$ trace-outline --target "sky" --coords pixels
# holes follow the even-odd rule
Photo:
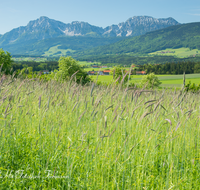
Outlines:
[[[165,18],[172,17],[180,23],[200,22],[200,0],[53,0],[0,0],[0,34],[3,34],[11,30],[20,26],[26,26],[29,21],[38,19],[41,16],[46,16],[53,19],[66,23],[70,23],[73,21],[81,21],[88,22],[89,24],[105,28],[107,26],[114,24],[118,24],[125,21],[134,16],[151,16],[155,18]]]

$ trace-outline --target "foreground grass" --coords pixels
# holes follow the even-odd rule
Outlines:
[[[176,87],[181,88],[183,84],[183,75],[156,75],[159,79],[162,82],[161,87]],[[199,84],[200,82],[200,74],[186,74],[186,82],[187,84],[190,80],[191,82],[192,83]],[[112,75],[107,75],[109,76],[104,75],[102,76],[98,76],[98,81],[103,83],[110,84],[114,82],[113,77]],[[142,77],[141,75],[131,75],[131,78],[130,83],[139,84],[140,84]],[[96,82],[97,75],[92,75],[94,76],[90,76],[94,82],[95,80]]]
[[[73,83],[59,83],[52,81],[45,83],[33,80],[15,81],[1,79],[0,110],[1,108],[0,127],[0,147],[1,151],[0,162],[0,189],[7,189],[114,189],[197,189],[200,185],[199,179],[200,175],[200,120],[199,95],[168,90],[162,91],[149,91],[132,89],[122,89],[118,86],[98,87],[91,85],[83,87]]]

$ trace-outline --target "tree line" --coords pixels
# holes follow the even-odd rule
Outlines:
[[[41,73],[41,71],[47,70],[51,71],[55,73],[61,69],[61,60],[63,61],[63,58],[57,61],[39,62],[25,62],[27,61],[19,62],[14,62],[11,60],[11,56],[9,52],[4,52],[1,48],[0,51],[0,69],[1,73],[2,71],[6,74],[12,74],[15,72],[16,76],[20,74],[26,76],[24,75],[29,75],[33,77],[33,74],[37,75]],[[147,74],[153,73],[158,74],[183,74],[184,71],[187,74],[196,73],[200,73],[200,61],[193,61],[187,60],[189,61],[173,62],[168,62],[164,64],[149,64],[137,65],[137,69],[133,69],[133,74],[136,74],[136,70],[139,71],[146,71]],[[68,64],[69,69],[66,70],[66,72],[70,72],[71,76],[73,71],[76,72],[75,70],[79,71],[78,75],[81,77],[80,73],[84,74],[84,78],[86,77],[84,72],[80,65],[78,67],[78,62],[71,58],[70,57],[68,61],[67,57],[65,61],[66,63],[63,65]],[[71,72],[70,69],[72,66],[76,69]],[[61,75],[64,76],[63,72]]]
[[[80,58],[77,58],[81,61],[102,62],[101,63],[104,65],[108,65],[106,66],[112,67],[117,65],[124,66],[124,65],[131,66],[132,64],[141,65],[148,63],[153,64],[163,64],[171,62],[174,63],[191,61],[192,62],[200,62],[200,56],[184,58],[179,58],[171,56],[157,56],[133,55],[123,54],[119,54],[117,55],[94,55],[90,56],[84,55]],[[74,57],[74,58],[78,59],[75,57]]]
[[[43,62],[27,61],[21,61],[19,62],[14,62],[12,63],[13,71],[22,70],[23,68],[27,68],[32,67],[32,70],[35,72],[45,70],[53,71],[58,69],[58,61],[47,61]]]
[[[138,68],[139,71],[146,71],[146,73],[164,74],[171,74],[175,75],[179,74],[183,74],[184,71],[186,74],[199,73],[200,73],[200,62],[187,61],[183,61],[181,62],[176,63],[174,62],[170,62],[163,64],[149,64],[139,65]]]

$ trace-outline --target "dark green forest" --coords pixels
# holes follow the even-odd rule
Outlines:
[[[184,61],[199,62],[200,62],[200,57],[194,57],[182,58],[178,58],[171,56],[133,56],[127,55],[123,54],[125,55],[110,55],[92,56],[86,56],[86,55],[79,59],[77,60],[84,61],[89,61],[96,62],[94,61],[100,62],[104,65],[111,66],[119,65],[121,66],[125,66],[123,65],[131,66],[132,64],[141,65],[149,63],[147,64],[164,64],[170,62],[174,62],[176,63]],[[76,58],[75,56],[74,58]]]
[[[155,65],[149,64],[139,65],[139,69],[138,70],[142,71],[146,71],[148,75],[150,73],[161,74],[173,74],[171,75],[183,74],[184,71],[186,74],[199,73],[200,73],[200,62],[184,61],[176,63],[174,62],[162,64],[153,64]]]
[[[39,41],[29,41],[22,43],[18,43],[10,45],[6,45],[2,48],[10,52],[16,52],[13,54],[18,55],[22,55],[35,56],[33,55],[39,56],[43,55],[51,47],[59,45],[58,49],[69,49],[73,50],[77,52],[79,51],[83,51],[87,49],[91,49],[98,46],[102,46],[117,42],[125,38],[126,37],[109,37],[105,38],[101,37],[85,37],[77,36],[73,37],[60,37],[47,39]],[[67,51],[66,56],[71,55],[71,53]],[[56,52],[55,55],[53,56],[56,56]]]
[[[167,48],[174,48],[172,49],[184,47],[192,49],[200,49],[200,22],[196,23],[192,23],[173,26],[163,29],[151,32],[149,32],[144,35],[134,37],[125,39],[110,45],[102,46],[87,50],[75,54],[79,54],[76,56],[87,56],[91,55],[93,56],[102,55],[106,55],[110,54],[114,55],[119,54],[124,54],[131,53],[137,55],[142,55],[146,54],[160,50],[163,50]]]
[[[24,68],[32,67],[34,72],[36,71],[40,71],[45,70],[53,71],[57,69],[58,69],[58,61],[53,61],[39,62],[31,61],[33,62],[29,61],[24,61],[20,62],[14,62],[12,63],[13,71],[22,70]]]

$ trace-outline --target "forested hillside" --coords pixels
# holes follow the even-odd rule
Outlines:
[[[180,25],[173,26],[163,29],[147,33],[144,35],[134,37],[117,42],[113,44],[102,47],[98,47],[91,50],[87,50],[83,52],[80,53],[79,56],[86,55],[95,55],[118,54],[128,54],[126,53],[135,54],[145,54],[160,50],[163,50],[167,48],[174,48],[187,47],[193,49],[200,49],[200,22],[196,23],[192,23]]]
[[[48,51],[50,47],[58,46],[58,49],[60,49],[60,51],[66,50],[64,55],[71,55],[72,50],[73,51],[81,51],[93,48],[98,46],[102,46],[107,45],[111,43],[115,43],[116,42],[124,39],[124,37],[110,37],[106,38],[98,37],[86,37],[77,36],[73,37],[62,37],[52,38],[34,42],[33,40],[32,45],[30,45],[30,40],[26,43],[21,44],[19,43],[5,46],[5,50],[6,49],[10,52],[15,52],[15,55],[43,55]],[[57,56],[58,52],[59,51],[54,51],[56,52],[50,52],[50,56]]]

